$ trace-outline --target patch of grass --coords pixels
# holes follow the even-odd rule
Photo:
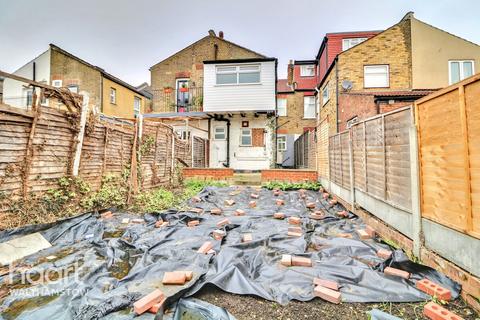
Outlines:
[[[183,199],[187,199],[192,197],[208,186],[224,187],[228,186],[227,182],[223,181],[209,180],[202,180],[190,179],[185,181],[184,181],[183,185],[184,189],[183,195]]]
[[[262,184],[264,185],[262,186],[270,190],[275,189],[279,189],[284,191],[289,190],[296,190],[301,189],[312,190],[316,191],[320,189],[321,185],[319,182],[300,182],[296,183],[286,182],[277,181],[273,181]]]
[[[131,209],[136,212],[151,212],[164,210],[175,206],[178,199],[172,191],[167,190],[163,188],[153,190],[139,193],[133,199],[133,204]]]

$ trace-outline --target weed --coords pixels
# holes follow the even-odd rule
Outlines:
[[[270,190],[274,189],[287,190],[293,190],[302,189],[311,190],[315,190],[315,191],[320,189],[321,185],[319,182],[301,182],[295,183],[276,181],[272,181],[264,184],[263,187],[264,187]]]

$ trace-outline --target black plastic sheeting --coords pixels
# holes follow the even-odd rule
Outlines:
[[[130,214],[117,212],[113,218],[101,219],[98,214],[85,214],[51,224],[31,226],[0,232],[0,242],[39,231],[53,246],[25,258],[17,266],[18,270],[32,274],[51,269],[75,269],[71,274],[63,274],[53,281],[32,285],[22,285],[20,273],[0,277],[1,284],[9,277],[13,284],[0,286],[0,290],[10,288],[10,294],[0,302],[0,316],[4,319],[131,319],[135,317],[131,307],[135,300],[157,288],[168,296],[167,305],[174,306],[180,298],[192,296],[207,284],[212,284],[230,293],[255,295],[284,305],[291,300],[307,301],[313,299],[313,277],[335,280],[341,285],[342,302],[410,302],[428,300],[429,296],[415,288],[415,281],[428,278],[451,290],[453,299],[459,295],[460,285],[433,269],[410,261],[401,250],[397,250],[387,262],[375,255],[379,248],[394,249],[376,240],[359,240],[355,231],[364,227],[362,220],[350,213],[347,219],[338,218],[336,212],[344,208],[340,205],[330,206],[319,192],[307,191],[307,199],[301,199],[299,191],[286,191],[276,198],[271,190],[246,187],[208,187],[199,194],[200,204],[189,201],[187,205],[204,209],[202,214],[172,210],[144,215],[145,223],[122,223],[123,218],[139,218]],[[181,308],[210,313],[210,317],[228,320],[233,318],[225,310],[191,299],[181,299],[173,319],[180,319],[178,313]],[[162,286],[164,271],[193,270],[194,278],[183,286]],[[304,233],[302,237],[287,237],[288,221],[272,219],[275,212],[284,212],[287,216],[301,216]],[[285,267],[279,264],[282,253],[310,257],[313,261],[313,267]],[[224,228],[228,234],[221,242],[212,239],[212,231],[217,229],[216,223],[226,217],[232,222]],[[385,275],[381,272],[388,266],[405,270],[413,274],[409,280]],[[323,210],[326,216],[322,221],[307,218],[312,210],[306,208],[307,202],[316,202],[316,210]],[[217,254],[200,254],[196,251],[206,241],[212,241]],[[260,194],[256,208],[248,208],[251,193]],[[160,217],[170,223],[167,227],[155,228],[154,224]],[[252,233],[253,242],[241,243],[242,233]],[[215,207],[223,208],[222,216],[211,215],[209,211]],[[201,220],[197,227],[186,227],[189,220]],[[233,199],[237,203],[229,208],[224,205],[225,199]],[[246,216],[234,216],[234,211],[239,208],[246,211]],[[339,232],[351,234],[353,239],[338,237]],[[274,201],[278,198],[285,200],[285,205],[277,206]],[[141,318],[154,319],[155,315],[145,314]]]

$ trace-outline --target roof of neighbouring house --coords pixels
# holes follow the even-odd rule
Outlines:
[[[151,88],[151,86],[146,82],[145,82],[140,85],[136,87],[136,89],[142,92],[147,98],[152,99],[153,99],[153,94]]]
[[[67,56],[79,62],[97,70],[98,71],[102,74],[102,76],[108,79],[129,89],[140,95],[145,96],[143,97],[149,98],[146,94],[139,90],[134,86],[118,78],[107,72],[102,68],[94,65],[82,59],[63,49],[53,44],[50,44],[50,48],[54,50],[58,51]]]
[[[354,31],[338,32],[334,32],[326,33],[319,48],[318,52],[316,56],[317,61],[320,57],[322,51],[328,41],[329,36],[342,35],[347,35],[356,36],[360,37],[361,35],[370,34],[378,34],[384,31],[385,30],[369,30],[365,31]]]
[[[415,90],[404,90],[382,91],[373,91],[351,92],[342,92],[352,95],[366,95],[373,96],[380,99],[384,98],[385,99],[390,99],[395,97],[402,98],[417,98],[425,96],[431,94],[439,89],[417,89]]]
[[[233,59],[213,60],[206,60],[202,62],[205,64],[219,64],[238,63],[243,63],[260,62],[277,61],[277,59],[273,57],[266,57],[264,58],[253,58],[237,59]]]
[[[277,93],[290,93],[294,92],[293,88],[292,87],[288,85],[288,80],[286,79],[278,79],[277,84]]]

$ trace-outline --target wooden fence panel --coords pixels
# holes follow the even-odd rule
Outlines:
[[[324,120],[319,126],[317,132],[317,147],[318,169],[318,173],[321,178],[329,179],[329,146],[328,131],[329,133],[328,121]]]
[[[365,134],[365,123],[360,124],[352,127],[353,158],[354,164],[354,183],[355,187],[367,193],[366,178],[366,171]]]
[[[350,133],[351,132],[347,131],[339,134],[341,156],[340,154],[341,164],[340,168],[341,172],[341,186],[347,189],[350,189],[350,151],[349,149]]]
[[[194,136],[193,139],[193,167],[198,168],[204,168],[206,165],[206,159],[207,140]]]
[[[378,118],[374,118],[365,122],[366,146],[366,156],[367,162],[366,166],[367,170],[367,189],[369,193],[381,199],[385,199],[385,191],[386,187],[385,180],[385,169],[384,138],[382,122],[383,118],[379,116]]]
[[[480,239],[480,149],[480,103],[478,98],[480,94],[480,75],[476,75],[457,84],[446,88],[434,94],[419,100],[416,104],[416,119],[418,134],[420,159],[421,205],[422,216],[433,221],[476,237]]]

